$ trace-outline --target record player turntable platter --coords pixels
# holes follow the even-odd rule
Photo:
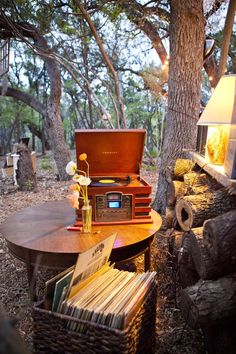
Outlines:
[[[130,184],[131,180],[130,176],[123,178],[110,177],[112,178],[102,177],[92,178],[92,182],[90,184],[91,187],[112,187],[117,186],[115,187],[122,186],[126,186]]]
[[[115,180],[113,179],[101,179],[97,182],[104,184],[108,184],[115,183]]]

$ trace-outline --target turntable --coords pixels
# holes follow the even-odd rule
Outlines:
[[[140,177],[140,171],[142,160],[146,131],[144,130],[76,130],[75,135],[77,164],[79,169],[86,170],[86,166],[84,162],[79,160],[79,154],[86,153],[90,168],[89,175],[92,181],[88,188],[88,193],[93,212],[93,225],[112,224],[151,223],[152,221],[150,214],[151,209],[150,205],[151,201],[151,186]],[[76,210],[77,218],[76,224],[79,225],[81,221],[81,210]]]

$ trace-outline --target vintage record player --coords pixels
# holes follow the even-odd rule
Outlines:
[[[79,155],[83,153],[87,153],[87,160],[89,163],[89,175],[92,181],[88,188],[88,193],[91,206],[92,204],[93,225],[114,224],[151,223],[152,221],[150,214],[151,209],[150,205],[151,201],[151,186],[141,178],[140,174],[146,131],[142,129],[132,130],[99,130],[76,130],[75,134],[77,165],[79,169],[84,170],[88,169],[85,162],[79,160]],[[76,225],[80,225],[81,219],[81,211],[79,208],[76,212],[77,218]]]

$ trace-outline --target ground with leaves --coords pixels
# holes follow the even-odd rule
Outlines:
[[[185,323],[178,308],[178,296],[179,286],[171,256],[168,251],[168,239],[163,228],[157,235],[152,246],[152,270],[157,270],[158,282],[157,317],[156,332],[156,353],[163,354],[173,353],[184,354],[188,353],[199,354],[204,353],[204,342],[200,331],[192,331]],[[25,264],[14,258],[9,252],[4,239],[3,235],[0,234],[0,258],[1,262],[0,283],[0,301],[10,318],[14,318],[17,322],[16,326],[21,336],[33,352],[32,336],[33,330],[33,326],[31,314],[31,304],[29,300],[26,270]],[[13,184],[12,178],[3,179],[0,175],[0,222],[2,222],[13,213],[18,211],[26,207],[52,200],[59,200],[65,198],[67,193],[67,188],[70,182],[61,182],[57,181],[54,164],[50,154],[43,156],[37,156],[37,170],[38,188],[37,192],[20,192]],[[156,172],[155,168],[143,168],[142,177],[153,186],[153,194],[155,193],[156,183]],[[37,286],[39,290],[43,288],[43,285],[46,279],[50,278],[50,272],[40,270],[38,274]],[[139,256],[133,264],[139,273],[143,271],[143,256]],[[4,161],[0,161],[1,167]]]

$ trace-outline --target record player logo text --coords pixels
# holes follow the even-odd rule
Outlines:
[[[106,155],[110,154],[108,155],[115,154],[113,155],[118,154],[118,151],[104,151],[101,153]]]

